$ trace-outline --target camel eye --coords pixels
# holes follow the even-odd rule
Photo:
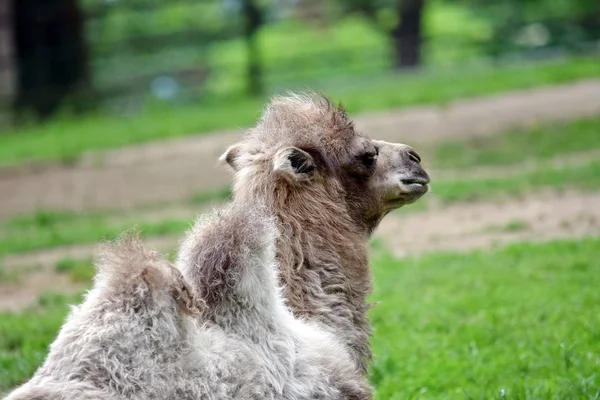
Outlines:
[[[377,157],[378,156],[377,152],[370,152],[364,154],[360,156],[360,160],[365,167],[367,168],[371,168],[376,163]]]

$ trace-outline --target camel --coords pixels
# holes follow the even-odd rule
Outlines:
[[[342,106],[336,106],[326,97],[313,93],[293,94],[273,98],[255,127],[249,130],[241,141],[230,146],[219,159],[233,170],[233,202],[251,207],[258,202],[266,204],[276,219],[279,233],[276,249],[280,280],[286,302],[296,316],[319,324],[330,331],[347,349],[364,375],[368,373],[368,364],[372,357],[369,342],[371,329],[367,316],[368,309],[367,296],[372,292],[372,280],[367,257],[367,241],[386,213],[414,202],[428,191],[429,178],[416,151],[408,145],[372,140],[357,131]]]
[[[136,236],[125,236],[117,244],[105,245],[96,262],[98,271],[93,286],[82,305],[73,309],[50,348],[48,357],[29,382],[14,390],[5,400],[178,399],[258,399],[307,400],[312,399],[367,400],[372,397],[371,389],[360,380],[361,374],[346,349],[327,331],[315,324],[295,318],[285,305],[278,283],[275,256],[276,224],[262,207],[241,207],[233,204],[211,215],[200,218],[183,242],[179,257],[181,271],[154,251],[146,250]]]
[[[96,261],[98,271],[92,288],[80,306],[74,307],[52,345],[46,360],[30,380],[9,394],[6,400],[145,399],[303,399],[366,400],[373,396],[365,375],[370,356],[366,298],[372,287],[365,244],[378,223],[391,210],[418,200],[427,190],[429,179],[416,152],[408,146],[374,141],[356,132],[343,109],[332,104],[325,96],[293,96],[274,98],[255,129],[241,142],[229,148],[221,158],[236,171],[232,204],[208,217],[200,218],[183,240],[175,267],[156,252],[145,249],[137,238],[126,236],[116,244],[104,246]]]

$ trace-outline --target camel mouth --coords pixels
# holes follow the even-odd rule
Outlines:
[[[388,207],[395,208],[399,207],[403,205],[412,203],[420,198],[429,191],[429,185],[430,179],[426,176],[415,176],[417,177],[403,178],[399,180],[398,185],[394,191],[395,195],[387,201]]]
[[[402,194],[407,195],[422,195],[428,191],[430,179],[427,177],[412,177],[408,178],[400,179],[400,187]]]
[[[421,188],[425,187],[426,188],[429,182],[429,179],[420,177],[415,177],[417,178],[400,179],[403,186],[410,188]]]

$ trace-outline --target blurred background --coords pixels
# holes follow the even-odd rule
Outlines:
[[[596,399],[600,398],[600,29],[600,1],[591,0],[0,0],[0,395],[28,379],[41,364],[71,305],[80,303],[95,274],[91,258],[97,242],[137,225],[149,246],[174,256],[180,238],[198,215],[220,205],[230,196],[231,175],[215,160],[256,121],[269,96],[291,90],[319,90],[345,105],[360,131],[376,139],[411,144],[419,153],[432,178],[431,191],[416,203],[387,214],[369,243],[375,284],[371,317],[375,328],[371,377],[380,399]]]
[[[284,89],[307,86],[329,91],[376,83],[408,73],[449,74],[511,63],[533,63],[598,52],[600,33],[600,6],[593,0],[537,0],[517,1],[459,0],[170,0],[3,0],[0,12],[0,96],[5,114],[28,119],[47,119],[63,110],[79,112],[102,109],[117,113],[137,113],[156,101],[174,105],[233,100],[270,94]]]

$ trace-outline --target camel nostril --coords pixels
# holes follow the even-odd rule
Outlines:
[[[411,160],[417,163],[420,163],[421,161],[421,159],[417,152],[415,151],[411,149],[412,150],[408,150],[408,154],[410,159]]]

